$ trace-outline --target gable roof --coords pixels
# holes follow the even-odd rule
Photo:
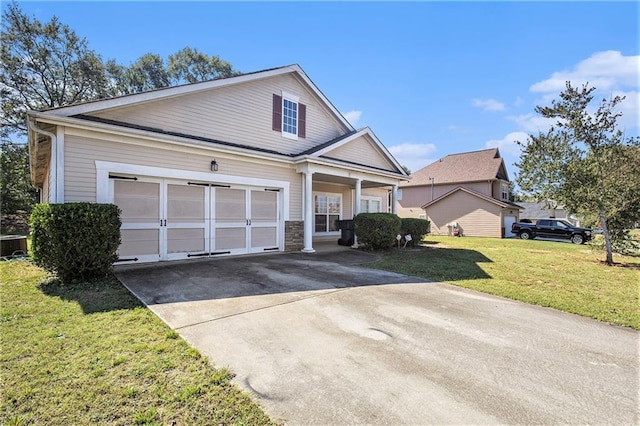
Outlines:
[[[458,186],[452,190],[433,200],[420,207],[424,209],[439,202],[457,192],[462,191],[479,198],[497,205],[503,208],[512,208],[522,210],[524,208],[510,201],[499,200],[481,193],[462,186]]]
[[[49,115],[66,117],[87,115],[89,114],[130,105],[138,104],[200,92],[208,90],[272,77],[287,74],[291,74],[295,76],[304,84],[321,100],[340,123],[350,132],[356,131],[353,127],[307,75],[297,63],[285,66],[253,72],[230,77],[158,89],[139,93],[92,101],[44,110]]]
[[[399,185],[403,187],[427,185],[431,184],[430,178],[434,178],[433,184],[446,184],[493,180],[499,179],[504,180],[509,180],[504,162],[497,147],[490,149],[449,155],[413,173],[409,182]]]

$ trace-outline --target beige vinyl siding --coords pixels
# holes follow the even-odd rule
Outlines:
[[[492,187],[491,182],[471,182],[469,183],[444,184],[433,186],[433,199],[432,196],[432,189],[431,185],[408,187],[402,187],[402,199],[398,203],[398,214],[400,217],[417,218],[424,213],[422,206],[440,197],[461,186],[491,197]]]
[[[358,138],[324,154],[323,156],[343,160],[360,164],[365,164],[387,170],[395,170],[394,166],[373,143],[368,138],[363,136]]]
[[[265,79],[212,89],[202,92],[130,106],[123,107],[92,114],[98,117],[198,136],[273,150],[286,154],[299,153],[332,139],[344,133],[347,129],[343,127],[311,92],[292,75],[288,74]],[[281,132],[272,131],[272,94],[281,94],[283,90],[299,97],[299,102],[307,106],[306,117],[306,137],[293,140],[282,137]]]
[[[431,233],[435,235],[448,235],[449,231],[447,225],[456,222],[462,227],[465,236],[501,237],[502,224],[501,207],[495,204],[462,191],[458,191],[435,204],[429,207],[426,211],[428,219],[431,221]]]
[[[216,173],[226,175],[286,181],[290,182],[290,220],[302,220],[301,191],[301,178],[291,166],[267,160],[263,162],[251,161],[229,154],[222,154],[196,147],[188,149],[159,143],[148,142],[144,145],[132,144],[130,140],[126,142],[118,142],[67,134],[65,141],[65,201],[96,201],[96,174],[95,161],[97,160],[140,165],[211,173],[211,180],[215,181]],[[210,172],[210,161],[215,157],[219,165],[219,172]]]

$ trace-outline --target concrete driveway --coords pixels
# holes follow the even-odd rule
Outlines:
[[[161,318],[216,365],[229,367],[236,375],[234,381],[252,395],[274,419],[291,424],[638,424],[639,408],[638,333],[630,329],[611,326],[590,319],[402,275],[353,266],[372,259],[368,254],[346,249],[312,254],[290,253],[190,261],[117,268],[117,277]]]

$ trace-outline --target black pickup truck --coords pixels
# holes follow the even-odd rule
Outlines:
[[[575,227],[568,222],[556,219],[540,219],[534,224],[530,223],[518,222],[513,223],[511,231],[522,239],[532,239],[536,237],[568,239],[575,244],[582,244],[588,241],[592,238],[592,229]]]

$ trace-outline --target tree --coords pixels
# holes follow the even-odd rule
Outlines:
[[[535,111],[544,117],[558,120],[547,132],[529,136],[528,141],[520,142],[521,152],[517,182],[522,190],[533,195],[538,199],[552,199],[574,212],[585,215],[591,213],[596,215],[604,236],[607,264],[613,264],[612,243],[618,243],[629,227],[633,216],[637,218],[640,201],[640,166],[639,159],[640,139],[626,136],[618,129],[617,120],[622,114],[614,110],[625,98],[618,96],[602,100],[593,114],[589,110],[595,89],[587,84],[578,89],[567,82],[565,91],[560,94],[560,100],[554,100],[549,107],[536,106]]]
[[[411,175],[411,170],[405,165],[401,165],[402,170],[408,175]]]
[[[3,12],[0,39],[0,94],[2,98],[0,113],[0,138],[8,140],[15,139],[24,141],[27,131],[26,111],[53,108],[103,98],[135,93],[166,87],[172,85],[193,82],[238,74],[229,63],[221,60],[216,56],[209,56],[189,47],[169,56],[168,67],[159,55],[147,53],[129,66],[120,65],[114,60],[103,62],[101,56],[89,49],[87,40],[78,36],[71,28],[53,17],[47,24],[25,14],[16,3],[10,3]],[[6,176],[3,162],[3,198],[6,190],[17,196],[22,193],[26,198],[19,203],[11,198],[4,200],[4,208],[16,203],[23,206],[33,205],[30,193],[24,188],[30,188],[29,167],[15,167],[10,178],[9,186],[4,186]],[[3,143],[3,159],[14,159],[22,164],[28,164],[28,148],[19,149]],[[22,160],[16,157],[17,153],[25,156]],[[16,191],[8,188],[23,188]]]
[[[173,85],[196,82],[228,77],[239,74],[232,69],[230,63],[222,60],[217,56],[209,56],[189,47],[185,47],[174,54],[169,56],[167,71]]]
[[[88,43],[84,38],[80,38],[70,27],[59,22],[57,16],[44,24],[24,14],[15,2],[8,5],[3,13],[0,55],[0,91],[3,101],[0,119],[1,124],[0,137],[6,138],[13,134],[23,136],[27,134],[26,111],[51,108],[99,98],[107,95],[107,81],[104,66],[100,56],[88,48]]]
[[[38,194],[36,189],[31,186],[28,178],[29,174],[28,151],[27,145],[12,143],[8,141],[3,141],[1,145],[0,164],[1,173],[0,190],[1,210],[3,214],[14,214],[21,210],[29,212],[37,201]]]

